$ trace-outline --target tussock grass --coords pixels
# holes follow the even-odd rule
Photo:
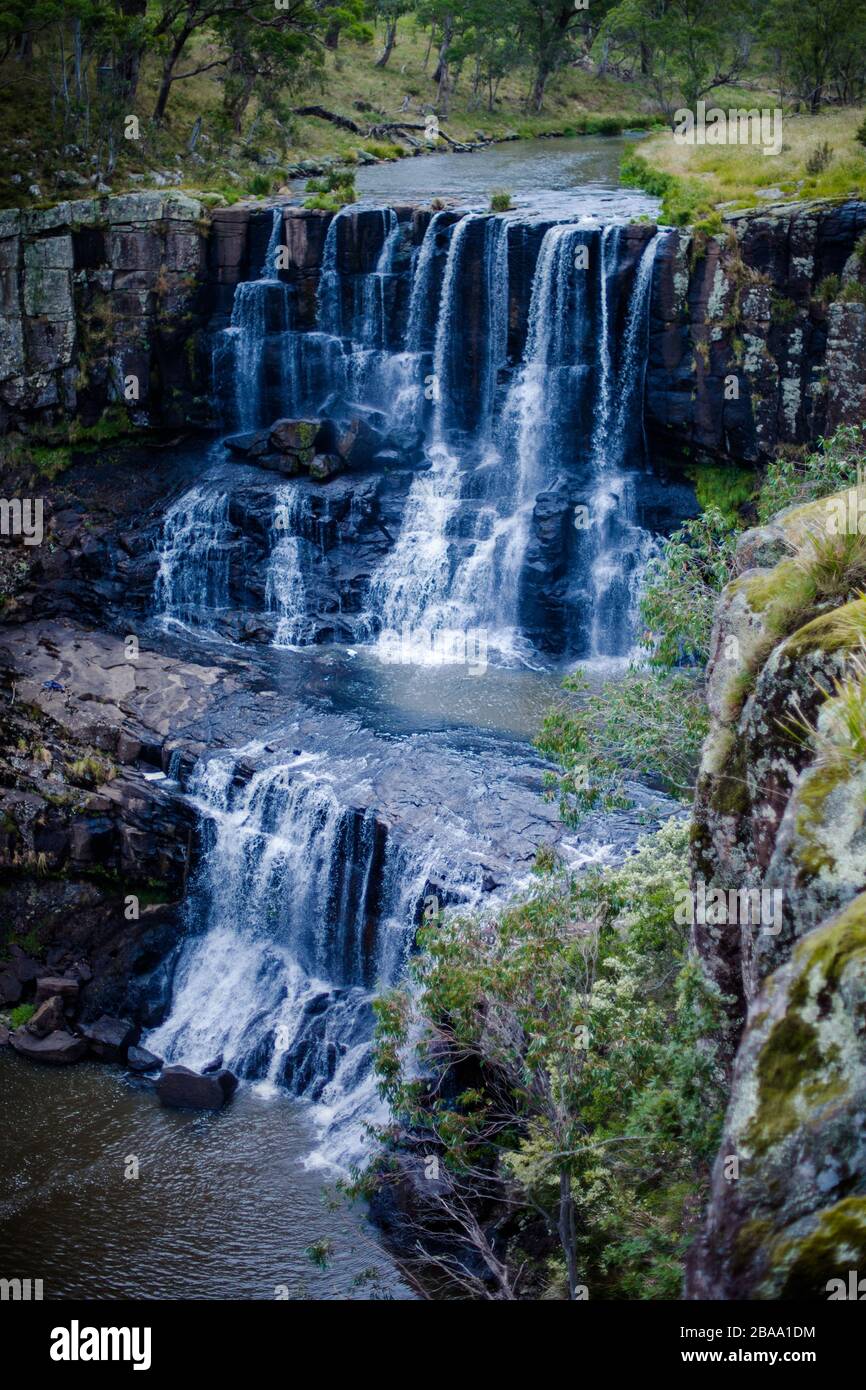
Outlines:
[[[830,198],[866,195],[866,148],[855,139],[862,112],[852,108],[815,115],[785,115],[783,119],[783,145],[779,156],[764,156],[759,149],[749,145],[705,146],[677,144],[671,130],[654,134],[641,144],[641,154],[654,173],[684,182],[692,201],[699,207],[718,208],[721,204],[744,209],[766,203],[812,198]],[[773,107],[776,99],[769,94],[753,93],[734,102],[724,94],[714,96],[709,104],[727,109],[731,106]]]

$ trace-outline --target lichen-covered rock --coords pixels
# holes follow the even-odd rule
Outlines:
[[[866,399],[866,360],[863,305],[852,301],[825,306],[817,287],[830,275],[842,276],[866,227],[866,202],[850,200],[844,203],[814,201],[729,213],[722,231],[709,237],[694,227],[668,232],[659,248],[654,273],[646,392],[648,432],[667,450],[755,460],[770,458],[781,444],[815,442],[841,424],[862,421]]]
[[[748,533],[739,544],[742,560],[784,554],[773,567],[747,568],[728,585],[718,603],[707,675],[707,696],[711,720],[698,775],[692,837],[693,877],[725,890],[763,887],[781,892],[782,928],[695,922],[692,941],[708,972],[729,998],[732,1023],[740,1019],[764,976],[784,961],[793,941],[850,899],[862,886],[862,873],[852,864],[863,851],[857,804],[859,781],[837,778],[826,827],[810,819],[818,791],[827,778],[811,768],[817,753],[809,731],[861,649],[866,635],[866,600],[858,598],[835,608],[818,594],[802,549],[812,535],[826,532],[832,498],[787,510],[753,536]],[[844,868],[809,873],[807,839],[816,835],[832,840],[840,837],[847,857]],[[842,830],[841,807],[848,806]]]
[[[686,1292],[691,1298],[827,1298],[827,1281],[866,1267],[866,893],[862,893],[844,909],[796,943],[790,960],[769,977],[751,1007],[734,1071],[730,1104],[714,1175],[706,1225],[690,1256]]]

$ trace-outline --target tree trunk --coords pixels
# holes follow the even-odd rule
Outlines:
[[[185,26],[177,36],[164,64],[160,86],[156,103],[153,114],[154,123],[160,123],[165,113],[172,85],[174,69],[186,44],[190,32]]]
[[[576,1252],[574,1205],[571,1189],[571,1181],[569,1173],[565,1170],[560,1170],[560,1190],[558,1220],[558,1232],[561,1245],[565,1256],[570,1300],[575,1299],[578,1282],[578,1270]]]
[[[387,22],[386,30],[385,43],[382,54],[376,61],[374,66],[378,68],[383,68],[387,65],[395,44],[397,28],[397,21],[394,19]]]

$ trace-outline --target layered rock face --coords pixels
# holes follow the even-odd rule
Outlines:
[[[857,596],[857,581],[828,584],[819,556],[828,542],[841,557],[854,551],[862,538],[837,533],[830,519],[840,516],[831,499],[784,512],[771,526],[743,535],[739,551],[740,572],[719,602],[709,670],[711,725],[699,775],[693,833],[693,881],[726,890],[761,889],[765,894],[760,915],[724,914],[726,921],[695,922],[692,944],[709,972],[731,1000],[732,1032],[746,1014],[733,1069],[731,1096],[704,1232],[692,1250],[686,1293],[693,1298],[828,1298],[828,1280],[842,1278],[866,1262],[866,762],[862,743],[866,702],[866,599]]]
[[[202,747],[200,722],[209,720],[212,707],[237,690],[231,672],[142,651],[134,662],[126,658],[122,636],[87,631],[64,619],[6,628],[0,642],[0,671],[4,684],[0,730],[0,867],[3,872],[0,977],[7,961],[16,978],[15,953],[22,945],[38,961],[41,975],[61,974],[84,964],[76,1000],[85,1022],[105,1012],[127,1013],[147,1025],[159,1022],[170,996],[172,951],[180,930],[179,908],[198,853],[198,817],[163,773],[188,767]],[[22,996],[7,994],[2,1002],[16,1004]],[[35,976],[19,980],[25,989]]]
[[[802,203],[728,215],[722,231],[712,235],[690,228],[669,236],[661,245],[656,263],[647,382],[647,428],[656,446],[671,453],[756,461],[771,457],[780,446],[813,443],[840,424],[861,422],[866,410],[866,302],[850,295],[862,281],[863,263],[857,248],[866,231],[866,203]]]
[[[168,194],[145,193],[64,203],[47,210],[0,213],[0,269],[3,313],[0,319],[0,430],[26,422],[63,423],[74,417],[91,424],[113,403],[128,409],[133,423],[174,425],[208,418],[206,365],[197,352],[207,265],[207,224],[200,202],[176,192]]]

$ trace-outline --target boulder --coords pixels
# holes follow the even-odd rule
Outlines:
[[[79,990],[79,980],[70,978],[49,976],[37,979],[36,1000],[37,1004],[59,994],[67,1005],[77,1001]]]
[[[37,1038],[41,1039],[56,1031],[65,1031],[65,1017],[63,1001],[60,995],[54,995],[45,1001],[39,1006],[26,1025],[27,1031]]]
[[[257,457],[269,452],[269,430],[259,430],[241,433],[227,437],[224,442],[227,448],[233,453],[243,457]]]
[[[309,467],[309,475],[312,481],[319,482],[326,482],[339,474],[342,470],[342,462],[338,455],[332,454],[318,454],[313,457]]]
[[[136,1041],[138,1029],[130,1020],[103,1015],[93,1023],[80,1026],[79,1032],[88,1042],[91,1053],[102,1060],[109,1061],[120,1061],[125,1059],[129,1046]]]
[[[218,1110],[229,1099],[237,1082],[231,1072],[223,1071],[210,1075],[203,1075],[181,1065],[165,1067],[156,1086],[156,1092],[162,1104],[170,1107]],[[235,1085],[230,1086],[229,1077]]]
[[[21,981],[11,968],[0,969],[0,1006],[12,1005],[17,1004],[21,997],[22,991]]]
[[[10,1029],[4,1024],[0,1024],[0,1047],[9,1045],[10,1040]]]
[[[133,1044],[128,1049],[126,1061],[129,1069],[135,1072],[146,1072],[159,1069],[162,1065],[162,1059],[143,1047]]]
[[[280,452],[312,457],[321,425],[319,419],[292,419],[284,418],[276,421],[271,427],[269,435],[270,446]]]
[[[16,945],[12,945],[9,952],[10,956],[10,968],[22,984],[30,983],[38,977],[43,967],[33,958]]]
[[[85,1055],[87,1044],[84,1039],[75,1036],[64,1030],[55,1030],[43,1038],[35,1038],[24,1026],[11,1034],[10,1041],[13,1048],[21,1055],[33,1060],[55,1065],[63,1065],[78,1061]]]

